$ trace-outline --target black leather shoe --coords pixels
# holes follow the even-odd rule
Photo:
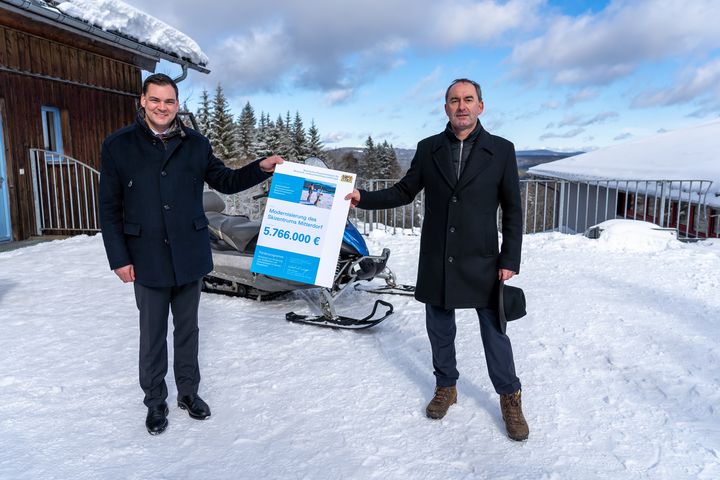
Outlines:
[[[166,402],[155,406],[148,407],[148,411],[145,424],[148,431],[151,435],[157,435],[163,432],[168,425],[167,415],[170,413]]]
[[[206,419],[211,416],[210,408],[196,393],[191,395],[186,395],[178,398],[178,406],[182,409],[188,411],[190,417],[195,419],[202,420]]]

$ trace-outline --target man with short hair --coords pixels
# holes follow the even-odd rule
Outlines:
[[[139,378],[147,408],[146,427],[149,433],[155,435],[163,432],[168,424],[167,387],[164,379],[168,368],[166,336],[169,310],[173,313],[174,374],[178,393],[178,405],[196,419],[207,419],[211,414],[210,409],[198,394],[200,379],[198,359],[198,312],[202,277],[213,269],[207,223],[202,204],[204,183],[223,193],[235,193],[251,187],[269,178],[276,165],[284,161],[277,156],[260,159],[238,170],[228,169],[213,153],[207,138],[182,124],[177,117],[179,106],[177,84],[165,74],[153,74],[143,82],[140,109],[133,124],[111,134],[103,143],[100,182],[100,218],[103,239],[110,267],[124,283],[134,282],[136,303],[139,310]]]
[[[521,409],[521,383],[516,375],[510,339],[501,330],[498,322],[497,301],[499,282],[507,280],[519,272],[522,240],[522,216],[517,165],[513,143],[485,131],[478,119],[484,108],[480,86],[474,81],[463,78],[453,81],[446,91],[445,108],[449,121],[444,132],[420,141],[410,167],[405,176],[390,188],[373,192],[356,190],[347,196],[356,207],[367,209],[387,209],[410,203],[421,190],[425,190],[425,208],[420,245],[419,263],[415,298],[426,304],[426,326],[431,346],[436,386],[434,396],[426,408],[427,416],[434,419],[443,418],[451,405],[457,402],[456,382],[458,378],[454,341],[456,333],[455,308],[473,308],[477,311],[488,370],[493,385],[500,398],[501,409],[509,438],[522,441],[528,437],[529,430]],[[496,215],[498,207],[502,207],[502,249],[498,248]]]

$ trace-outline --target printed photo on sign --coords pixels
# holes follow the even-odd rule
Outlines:
[[[335,191],[335,186],[330,184],[317,181],[305,180],[303,187],[303,192],[300,203],[306,205],[310,205],[331,210],[334,199]]]

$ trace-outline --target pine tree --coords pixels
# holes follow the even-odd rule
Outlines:
[[[239,157],[244,162],[250,161],[256,157],[255,143],[256,131],[256,120],[253,109],[248,100],[237,120],[236,139],[239,151]]]
[[[273,128],[271,130],[273,133],[273,137],[271,143],[273,147],[273,153],[291,161],[297,160],[297,158],[291,156],[292,142],[291,133],[281,115],[278,115]]]
[[[375,174],[376,178],[387,178],[388,169],[389,155],[387,150],[388,146],[387,141],[376,144],[376,167]]]
[[[358,175],[366,179],[371,179],[378,178],[378,151],[370,135],[365,142],[365,154],[360,162]]]
[[[265,151],[263,155],[264,156],[278,155],[279,147],[279,139],[280,137],[278,129],[277,122],[273,122],[270,118],[269,112],[266,117],[264,135]],[[282,122],[280,127],[282,130]]]
[[[390,168],[388,174],[389,174],[388,178],[398,179],[403,176],[403,171],[399,161],[397,157],[397,154],[393,145],[389,143],[390,164]]]
[[[178,112],[178,117],[185,127],[191,128],[195,128],[191,121],[191,117],[189,113],[189,109],[187,103],[187,101],[183,101],[182,105]]]
[[[302,120],[298,111],[296,111],[294,122],[292,128],[291,136],[292,140],[292,148],[291,152],[299,162],[308,157],[308,148],[306,136]]]
[[[340,159],[336,160],[332,165],[332,168],[343,171],[352,172],[358,173],[360,168],[360,163],[352,151],[350,151],[343,154]]]
[[[208,93],[206,89],[203,89],[200,104],[196,113],[196,121],[198,125],[198,129],[200,133],[208,137],[210,133],[210,101]]]
[[[208,135],[215,155],[223,161],[232,161],[237,159],[238,155],[238,150],[235,137],[235,128],[232,115],[221,85],[218,84],[213,102],[213,109],[210,118],[210,135]]]
[[[323,154],[323,149],[324,147],[321,142],[318,130],[313,119],[311,126],[308,131],[307,152],[307,156],[311,157],[315,157],[322,158]]]
[[[399,178],[400,174],[400,168],[394,148],[386,140],[383,143],[376,146],[376,167],[377,169],[376,178],[388,179]]]
[[[254,143],[254,149],[257,155],[261,157],[266,157],[271,155],[270,148],[270,131],[269,123],[270,125],[269,115],[267,115],[263,112],[261,112]]]
[[[287,131],[291,131],[292,127],[291,120],[291,118],[289,110],[286,112],[285,123],[285,128]]]

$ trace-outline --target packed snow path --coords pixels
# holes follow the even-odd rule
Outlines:
[[[144,479],[148,478],[277,479],[594,479],[718,479],[720,474],[720,243],[647,242],[631,235],[605,241],[558,234],[526,235],[522,271],[512,282],[526,289],[529,316],[508,325],[524,393],[524,409],[531,431],[529,440],[519,444],[506,438],[496,395],[488,381],[475,313],[466,309],[458,313],[459,401],[442,421],[427,420],[423,410],[434,389],[429,345],[424,328],[423,306],[408,297],[384,297],[395,305],[396,314],[377,327],[364,331],[339,331],[285,322],[285,311],[309,311],[305,296],[291,295],[267,303],[207,294],[201,299],[201,393],[214,411],[210,420],[194,421],[175,406],[172,373],[168,375],[170,414],[168,431],[157,437],[148,436],[144,426],[145,410],[137,380],[137,323],[132,286],[121,284],[107,267],[100,237],[78,237],[0,254],[0,479]],[[391,247],[390,263],[401,283],[414,283],[419,237],[375,232],[368,241],[371,252]],[[364,316],[375,296],[353,291],[340,301],[341,312]]]

